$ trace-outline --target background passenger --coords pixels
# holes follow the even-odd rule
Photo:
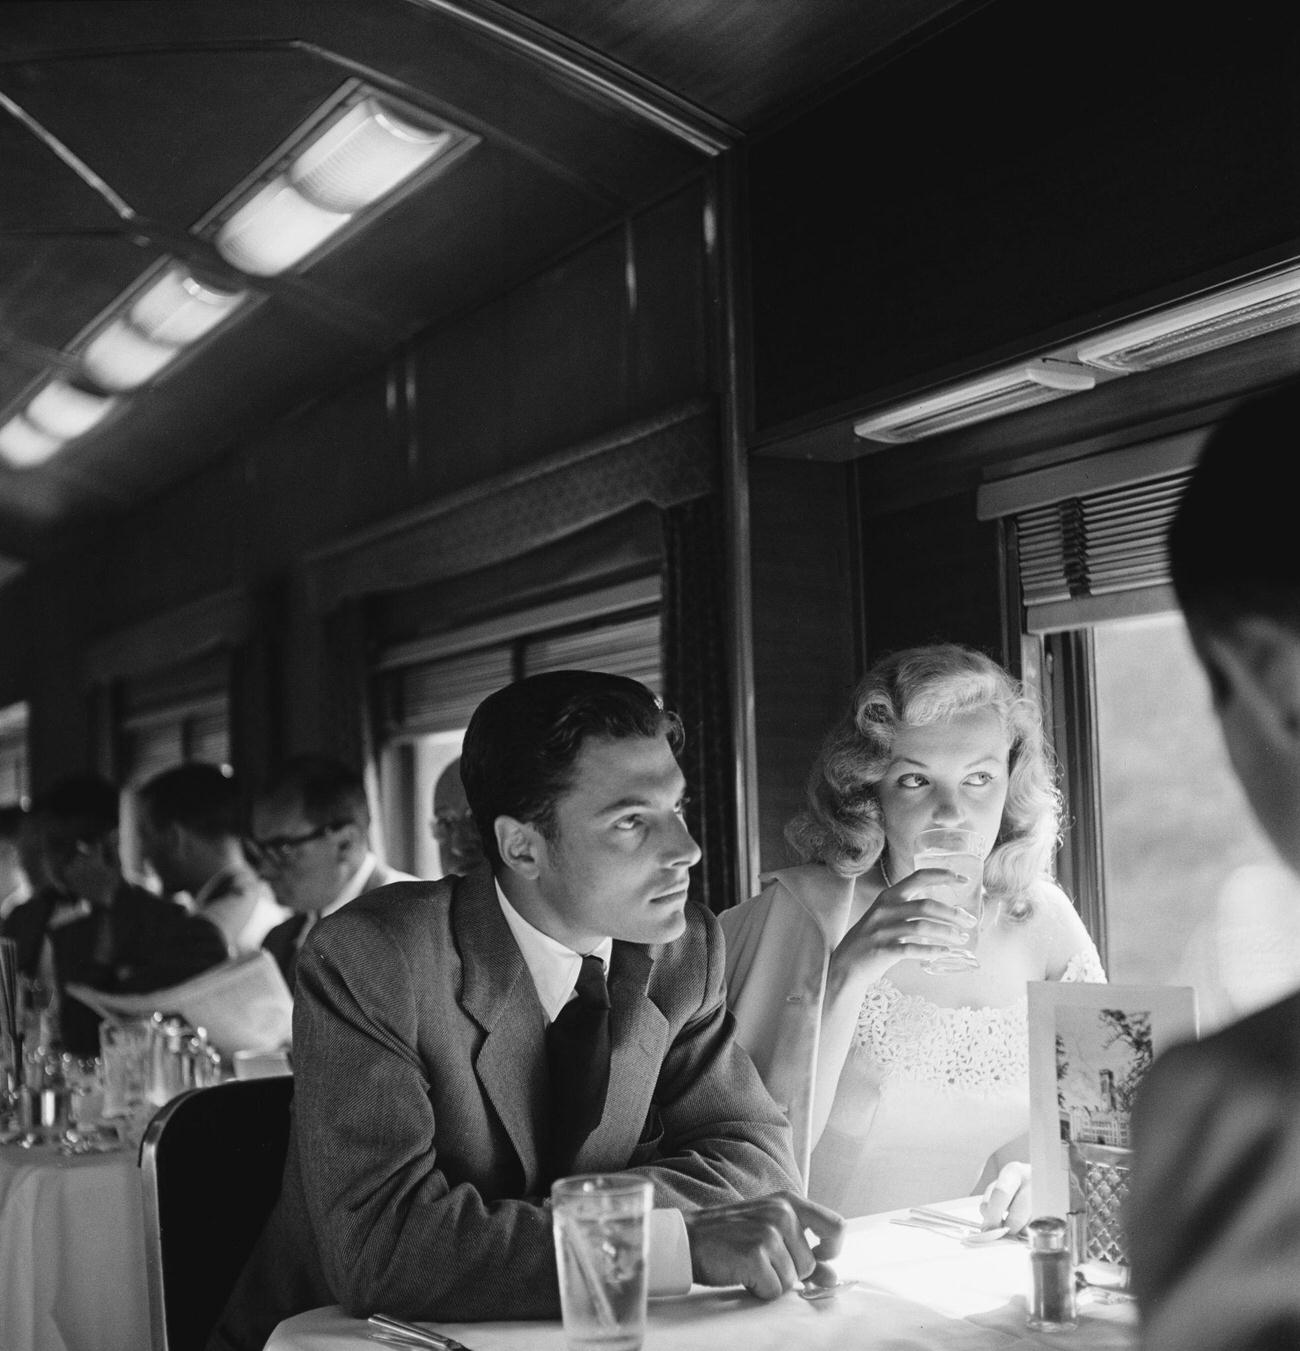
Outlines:
[[[154,869],[167,893],[188,896],[195,911],[220,928],[232,958],[257,951],[270,930],[290,916],[276,901],[269,885],[252,870],[243,850],[241,826],[242,805],[236,780],[214,765],[195,762],[178,766],[153,777],[138,791],[140,844],[144,857]]]
[[[69,982],[111,992],[147,992],[175,985],[225,960],[227,946],[219,930],[206,920],[124,879],[118,852],[118,794],[113,785],[95,774],[65,778],[38,799],[33,811],[39,821],[50,884],[12,912],[3,925],[5,936],[17,939],[19,968],[31,979],[51,975],[58,993],[62,1043],[77,1055],[98,1052],[98,1015],[74,998],[62,996]]]
[[[809,779],[806,810],[787,826],[787,838],[807,863],[771,875],[760,895],[720,916],[727,940],[729,997],[743,1041],[778,1101],[788,1106],[811,1197],[852,1216],[964,1195],[998,1183],[985,1202],[985,1224],[1019,1228],[1030,1218],[1027,1163],[1029,1115],[1026,981],[1104,979],[1098,954],[1069,900],[1050,878],[1061,811],[1036,705],[1000,666],[979,652],[951,644],[905,650],[881,661],[859,682],[847,715],[827,736]],[[984,917],[978,933],[978,970],[928,975],[920,965],[936,946],[965,946],[964,913],[930,895],[947,874],[913,870],[913,842],[920,830],[937,825],[972,828],[986,839]]]
[[[262,944],[275,958],[292,991],[297,957],[312,926],[359,896],[392,882],[415,880],[409,875],[382,864],[371,850],[369,805],[362,776],[348,765],[323,755],[304,753],[287,759],[264,786],[253,807],[253,837],[249,844],[261,875],[270,883],[278,903],[294,914],[269,932]]]
[[[443,770],[436,782],[433,790],[431,832],[438,846],[440,862],[444,872],[464,876],[486,859],[460,775],[460,759],[457,758]]]
[[[1300,994],[1292,994],[1201,1041],[1172,1048],[1156,1060],[1138,1092],[1133,1123],[1135,1155],[1126,1225],[1146,1351],[1267,1351],[1300,1346],[1300,1015]],[[1300,440],[1300,385],[1293,383],[1235,410],[1207,444],[1180,505],[1168,540],[1174,585],[1209,684],[1230,758],[1257,819],[1286,863],[1300,873],[1300,553],[1296,547],[1292,494],[1275,490],[1278,467],[1291,459]]]

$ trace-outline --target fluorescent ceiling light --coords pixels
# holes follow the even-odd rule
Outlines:
[[[369,98],[357,105],[292,162],[288,176],[302,194],[325,210],[352,213],[381,198],[447,147],[453,136],[444,128],[421,128],[403,121]]]
[[[116,404],[116,400],[81,389],[60,379],[53,379],[30,401],[25,415],[36,429],[61,440],[70,440],[87,432],[108,414]]]
[[[196,278],[183,266],[173,263],[131,305],[129,313],[133,326],[154,342],[179,346],[194,342],[225,320],[245,300],[245,293],[226,291]]]
[[[1077,350],[1077,358],[1089,366],[1125,374],[1153,369],[1300,322],[1300,266],[1272,276],[1226,289],[1123,326],[1084,343]]]
[[[82,367],[93,382],[106,390],[121,391],[133,389],[154,377],[178,354],[180,348],[172,344],[154,342],[143,333],[127,318],[117,318],[88,343],[82,355]]]
[[[41,464],[57,452],[64,443],[63,439],[49,434],[35,427],[23,414],[19,414],[0,427],[0,454],[15,467],[24,468]]]
[[[351,220],[349,214],[328,211],[305,198],[287,178],[280,177],[265,186],[222,225],[215,238],[216,248],[231,265],[246,273],[269,276],[285,271],[315,250]]]
[[[214,238],[215,247],[229,263],[247,273],[268,276],[284,272],[313,253],[363,209],[375,203],[444,152],[459,136],[453,130],[439,126],[422,127],[399,117],[371,96],[347,108],[221,225]]]
[[[888,443],[911,442],[1095,387],[1096,376],[1066,362],[1035,362],[982,377],[877,413],[854,424],[856,436]]]

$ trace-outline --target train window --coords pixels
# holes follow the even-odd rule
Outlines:
[[[1203,1031],[1264,1005],[1300,982],[1300,884],[1281,862],[1255,822],[1229,763],[1206,683],[1180,614],[1165,613],[1094,626],[1090,640],[1097,790],[1092,799],[1099,849],[1108,969],[1112,981],[1190,984],[1196,988]],[[1088,830],[1087,812],[1070,804],[1075,830]]]
[[[24,701],[0,708],[0,804],[15,804],[27,805],[29,793],[27,742],[28,706]]]
[[[515,678],[554,669],[587,668],[629,675],[661,693],[659,578],[644,579],[409,644],[396,645],[381,657],[375,683],[380,743],[378,756],[384,837],[390,862],[420,877],[437,877],[457,869],[447,847],[436,840],[432,822],[438,810],[456,811],[456,765],[468,720],[481,698]]]

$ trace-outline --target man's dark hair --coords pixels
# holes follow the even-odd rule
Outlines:
[[[1300,550],[1297,546],[1294,498],[1284,484],[1287,469],[1300,447],[1300,380],[1294,380],[1238,405],[1210,436],[1183,497],[1168,536],[1171,573],[1180,605],[1189,617],[1219,629],[1245,614],[1266,615],[1300,630]]]
[[[236,781],[215,765],[198,762],[190,762],[162,772],[149,779],[138,791],[138,797],[154,826],[161,829],[178,824],[209,840],[237,837],[242,833],[240,792]]]
[[[63,837],[80,839],[89,842],[101,839],[117,828],[119,823],[119,800],[117,788],[103,776],[91,771],[67,776],[57,781],[36,799],[33,809],[51,832]]]
[[[260,795],[263,799],[297,797],[301,804],[304,816],[314,825],[335,825],[354,823],[363,828],[369,828],[370,814],[364,781],[360,773],[340,760],[314,753],[299,753],[283,761],[266,782]]]
[[[566,669],[525,678],[495,692],[480,703],[470,721],[462,747],[461,778],[486,853],[495,868],[501,861],[493,826],[502,814],[534,825],[548,838],[553,838],[556,800],[571,786],[573,766],[586,739],[666,738],[675,755],[684,741],[681,723],[643,684],[621,675]]]

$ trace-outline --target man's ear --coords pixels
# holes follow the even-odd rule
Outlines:
[[[1300,745],[1300,634],[1289,626],[1266,616],[1246,616],[1234,622],[1227,633],[1202,635],[1202,646],[1226,685],[1225,700],[1237,699],[1250,709],[1258,725],[1271,730],[1280,740]]]
[[[493,826],[498,849],[504,864],[521,876],[533,880],[539,875],[544,856],[545,842],[536,825],[503,815],[496,818]]]

